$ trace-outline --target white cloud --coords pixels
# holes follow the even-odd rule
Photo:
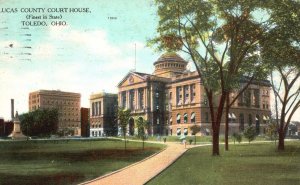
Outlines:
[[[146,48],[144,43],[138,41],[122,42],[114,43],[109,40],[106,32],[100,29],[94,30],[75,30],[68,27],[49,27],[48,37],[44,37],[32,43],[32,62],[21,63],[19,62],[4,64],[2,68],[0,63],[0,87],[1,91],[0,102],[4,102],[0,107],[0,116],[5,117],[7,120],[10,116],[10,98],[15,98],[16,104],[16,108],[20,113],[28,111],[28,96],[29,92],[41,89],[58,90],[81,93],[81,105],[85,107],[89,107],[89,97],[92,92],[98,92],[103,90],[107,92],[117,92],[117,85],[127,72],[134,68],[135,55],[134,54],[136,45],[138,71],[145,72],[152,72],[152,63],[154,60],[150,50]]]
[[[55,46],[53,44],[45,43],[46,44],[42,43],[44,44],[40,44],[34,47],[32,52],[32,56],[36,59],[40,61],[42,61],[46,59],[53,59],[54,56],[56,52],[55,50]]]

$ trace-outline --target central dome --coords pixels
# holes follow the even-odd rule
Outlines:
[[[180,57],[177,53],[173,52],[169,52],[162,54],[154,64],[155,66],[157,63],[166,62],[170,62],[174,61],[179,62],[187,63],[184,59]]]
[[[181,57],[177,54],[173,52],[167,52],[159,57],[155,63],[154,61],[155,70],[153,74],[159,76],[163,77],[167,77],[169,78],[175,75],[182,73],[186,70],[187,62]]]

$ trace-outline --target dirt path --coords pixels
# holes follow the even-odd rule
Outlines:
[[[141,185],[147,182],[166,168],[179,158],[187,149],[191,147],[191,145],[187,145],[186,149],[183,144],[177,143],[173,143],[169,142],[171,143],[167,143],[167,148],[161,152],[141,162],[136,163],[130,166],[110,175],[103,176],[87,182],[81,184],[96,185]]]

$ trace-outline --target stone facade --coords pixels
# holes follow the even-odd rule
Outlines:
[[[99,93],[90,95],[90,137],[98,137],[103,136],[116,135],[117,129],[116,117],[117,103],[117,94],[112,94],[102,92],[104,93]]]
[[[191,133],[189,128],[193,125],[199,125],[201,129],[200,135],[206,135],[211,133],[211,123],[208,104],[205,94],[203,86],[197,72],[193,72],[186,70],[187,62],[183,60],[180,56],[174,53],[166,53],[159,58],[154,64],[155,70],[152,75],[138,72],[129,72],[118,85],[119,92],[118,97],[119,106],[130,109],[132,113],[132,117],[129,124],[129,134],[134,134],[133,130],[134,126],[134,120],[138,118],[149,121],[150,125],[149,134],[156,135],[182,135],[180,134],[190,135]],[[252,124],[255,125],[260,133],[264,132],[265,123],[270,119],[270,86],[268,81],[262,81],[258,82],[254,81],[243,94],[235,103],[230,110],[229,116],[230,120],[230,132],[236,132],[243,131],[245,127]],[[224,129],[225,115],[221,125],[221,134],[224,133]],[[245,83],[247,79],[241,79],[241,85]],[[234,92],[229,96],[234,98]]]
[[[57,90],[38,90],[40,91],[31,92],[29,95],[29,111],[33,111],[40,108],[42,109],[53,108],[57,108],[59,112],[59,120],[58,129],[60,130],[69,129],[75,135],[81,135],[80,112],[80,106],[81,108],[80,101],[81,96],[79,93],[65,92]]]

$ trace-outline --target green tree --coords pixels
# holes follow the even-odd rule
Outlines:
[[[201,131],[201,127],[197,125],[194,125],[190,127],[191,133],[193,136],[194,134],[194,144],[196,144],[196,134]]]
[[[131,111],[128,109],[126,109],[119,107],[117,113],[117,117],[118,123],[121,129],[122,134],[124,138],[124,148],[126,152],[126,140],[127,128],[131,114]]]
[[[247,127],[244,131],[244,136],[247,140],[248,138],[249,145],[250,143],[250,142],[254,140],[256,137],[256,130],[254,126],[251,126]]]
[[[143,119],[142,118],[138,118],[137,120],[136,118],[137,136],[138,138],[142,139],[142,147],[144,151],[145,142],[144,144],[144,142],[146,138],[147,134],[146,131],[149,127],[149,123]]]
[[[208,102],[212,125],[213,148],[212,155],[219,155],[219,139],[220,125],[223,113],[224,106],[229,93],[234,89],[240,88],[240,82],[241,76],[245,75],[250,79],[259,76],[264,69],[260,59],[258,60],[259,55],[257,51],[259,50],[258,43],[262,36],[263,30],[262,25],[265,20],[260,21],[253,16],[258,11],[262,9],[263,3],[257,0],[249,1],[244,1],[210,0],[206,1],[202,0],[156,0],[158,7],[158,14],[160,18],[158,28],[158,36],[149,41],[149,45],[155,45],[158,50],[180,51],[184,52],[192,60],[201,79]]]
[[[234,145],[236,140],[239,144],[242,140],[242,134],[238,133],[236,133],[236,132],[232,134],[232,136],[234,140]]]
[[[58,118],[59,114],[57,109],[37,109],[37,110],[27,113],[20,115],[21,127],[22,132],[26,135],[29,136],[49,136],[53,134],[57,133],[58,127]]]
[[[270,123],[269,123],[266,128],[266,135],[271,139],[269,140],[274,140],[276,146],[276,141],[278,138],[278,125],[275,121]]]
[[[285,135],[291,120],[296,111],[300,106],[300,31],[300,1],[288,0],[286,1],[278,1],[275,7],[270,5],[270,18],[272,25],[272,29],[265,33],[264,38],[265,36],[264,42],[262,42],[262,59],[272,67],[273,71],[270,76],[271,76],[272,88],[275,95],[276,113],[276,119],[278,126],[278,136],[279,134],[278,150],[284,150],[284,141]]]

